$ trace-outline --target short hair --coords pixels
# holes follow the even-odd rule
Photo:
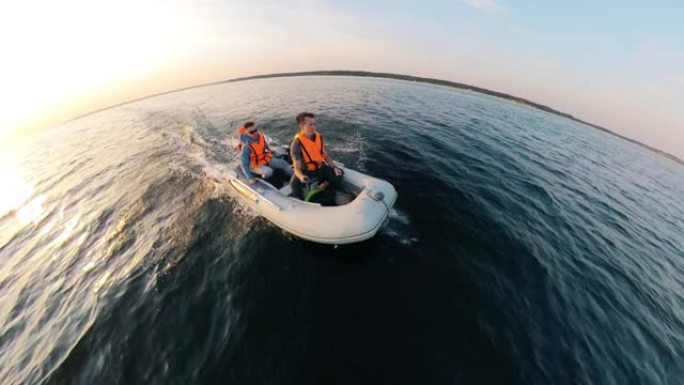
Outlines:
[[[303,113],[299,113],[296,117],[296,121],[298,125],[299,125],[305,121],[307,117],[308,118],[315,118],[315,116],[313,113],[307,112],[301,112]]]
[[[247,122],[242,126],[246,129],[251,127],[254,126],[255,123],[252,121],[248,121],[250,122]]]

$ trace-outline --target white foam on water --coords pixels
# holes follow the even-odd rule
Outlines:
[[[395,208],[391,208],[389,217],[390,219],[387,225],[382,228],[381,233],[397,240],[402,244],[408,245],[419,242],[419,239],[411,234],[411,226],[410,216],[399,209]]]
[[[394,207],[390,210],[390,220],[394,220],[405,225],[410,225],[410,220],[409,215]]]
[[[366,139],[360,131],[355,131],[350,134],[342,144],[330,145],[330,150],[331,154],[334,159],[336,154],[354,154],[354,168],[362,172],[367,172],[365,165],[368,159],[367,153],[365,145]],[[328,144],[326,141],[326,147]]]

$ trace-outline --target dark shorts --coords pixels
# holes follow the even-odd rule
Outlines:
[[[334,169],[324,164],[322,167],[317,170],[311,171],[304,171],[304,175],[309,176],[310,183],[316,180],[319,184],[327,180],[330,184],[330,188],[338,188],[342,177],[336,175]],[[290,185],[294,196],[301,199],[303,196],[303,191],[306,185],[293,175],[290,181]]]

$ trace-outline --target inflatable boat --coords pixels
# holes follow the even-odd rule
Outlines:
[[[306,240],[320,243],[337,245],[359,242],[373,237],[389,218],[390,210],[396,201],[397,193],[394,187],[386,181],[346,168],[337,161],[337,166],[342,168],[344,172],[340,186],[334,190],[330,187],[324,190],[316,190],[315,180],[303,199],[291,196],[292,191],[289,185],[289,178],[276,173],[273,178],[266,180],[257,178],[257,184],[250,185],[240,166],[235,167],[228,177],[229,182],[238,197],[256,212],[287,232]],[[289,161],[288,157],[282,149],[274,155]],[[327,196],[326,201],[317,201],[317,196]]]

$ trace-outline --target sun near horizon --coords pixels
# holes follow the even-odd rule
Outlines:
[[[464,83],[517,96],[548,106],[672,154],[684,159],[684,119],[678,111],[684,100],[684,32],[671,11],[679,5],[663,2],[648,6],[625,5],[621,7],[580,2],[560,13],[556,8],[521,2],[494,1],[430,2],[420,7],[397,3],[391,10],[377,3],[360,4],[319,1],[295,1],[252,4],[245,1],[223,2],[101,1],[69,0],[57,3],[45,1],[17,2],[4,5],[0,18],[0,35],[7,54],[0,70],[0,137],[5,145],[43,129],[94,111],[157,93],[244,76],[317,70],[359,70],[435,78]]]

